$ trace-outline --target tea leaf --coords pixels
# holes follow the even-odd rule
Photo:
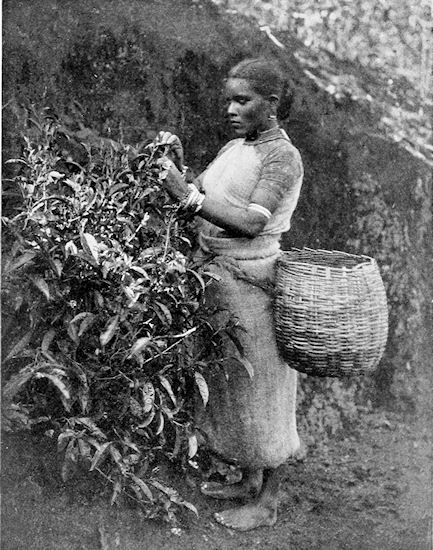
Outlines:
[[[191,503],[183,499],[180,499],[179,504],[185,507],[190,510],[198,517],[199,517],[199,514],[197,508]]]
[[[95,320],[96,316],[92,313],[87,312],[87,314],[82,321],[78,330],[78,337],[81,337],[93,324]]]
[[[54,386],[60,391],[60,395],[62,403],[66,411],[70,411],[71,406],[70,399],[70,393],[68,388],[64,382],[57,376],[49,373],[41,372],[37,372],[34,376],[35,379],[45,378],[50,381],[51,381]]]
[[[53,170],[48,173],[48,177],[52,179],[59,179],[64,177],[66,175],[57,171],[55,171]]]
[[[148,413],[152,408],[154,403],[155,395],[155,390],[153,384],[150,382],[146,382],[141,389],[143,402],[143,411],[144,413]]]
[[[229,359],[233,359],[238,362],[244,367],[248,374],[251,380],[254,376],[254,369],[252,365],[246,357],[242,356],[233,356]]]
[[[173,458],[177,457],[181,449],[182,441],[182,435],[181,431],[178,426],[175,426],[175,434],[176,432],[175,440],[174,449],[173,447],[172,456]]]
[[[46,332],[42,340],[41,347],[41,351],[44,352],[48,352],[48,350],[56,334],[56,333],[55,329],[51,329],[47,332]]]
[[[171,488],[166,486],[157,480],[153,479],[149,482],[157,489],[171,498],[174,498],[178,496],[177,491]]]
[[[59,452],[63,451],[66,447],[70,439],[75,436],[75,431],[70,429],[67,429],[59,434],[57,442],[57,447]]]
[[[141,429],[146,427],[150,425],[152,421],[153,421],[156,414],[155,411],[151,411],[150,414],[146,420],[138,425],[137,426],[138,429]]]
[[[91,450],[89,445],[88,442],[81,438],[80,438],[76,441],[78,441],[78,447],[80,455],[84,458],[89,458]]]
[[[75,344],[78,344],[79,342],[78,332],[77,328],[75,324],[69,323],[67,327],[67,333],[71,339]]]
[[[132,475],[131,477],[136,484],[138,485],[142,492],[145,497],[152,502],[154,501],[154,498],[152,493],[150,489],[146,483],[138,477],[136,475]]]
[[[86,253],[92,257],[97,265],[99,262],[99,247],[98,243],[93,235],[89,233],[82,233],[80,237],[81,243],[83,248]]]
[[[94,454],[89,470],[92,471],[101,465],[102,462],[107,455],[107,450],[108,448],[111,444],[111,442],[108,442],[101,444]]]
[[[129,402],[129,407],[133,415],[140,418],[143,416],[144,412],[143,407],[139,404],[137,400],[132,397],[130,397]]]
[[[120,184],[116,184],[111,187],[108,192],[108,196],[112,196],[113,195],[119,191],[128,187],[128,184],[124,184],[118,183]]]
[[[100,342],[102,346],[104,346],[108,344],[115,334],[119,324],[119,315],[115,315],[115,316],[111,318],[108,324],[106,329],[100,336]]]
[[[101,439],[107,439],[107,437],[101,430],[97,425],[93,419],[89,417],[78,417],[74,419],[77,423],[81,424],[90,430],[92,434],[93,435],[100,438]]]
[[[134,344],[131,349],[130,353],[128,357],[131,357],[140,353],[147,347],[152,340],[152,338],[148,337],[140,337]]]
[[[193,434],[188,437],[188,456],[191,460],[196,454],[198,449],[198,444],[196,436]]]
[[[71,370],[77,378],[79,383],[77,390],[77,398],[80,404],[82,413],[86,413],[89,400],[89,387],[87,377],[85,373],[78,364],[73,364],[70,368]]]
[[[113,491],[111,499],[111,505],[113,505],[116,501],[122,490],[122,483],[118,480],[117,480],[114,485]]]
[[[175,396],[170,383],[163,375],[158,375],[159,381],[160,379],[161,384],[167,392],[173,403],[175,405],[177,404]]]
[[[30,168],[30,164],[28,163],[23,159],[9,159],[4,163],[8,164],[15,163],[19,163],[23,164],[28,167]]]
[[[139,266],[132,266],[131,269],[142,275],[146,280],[149,280],[150,278],[146,270]]]
[[[71,324],[76,323],[84,319],[89,316],[94,316],[94,314],[90,312],[86,311],[85,312],[81,312],[72,318],[70,322]]]
[[[47,283],[42,277],[38,277],[34,276],[30,278],[32,279],[31,280],[36,287],[47,299],[48,300],[50,300],[50,291]]]
[[[7,264],[4,269],[4,274],[10,274],[14,271],[27,264],[32,264],[38,253],[34,251],[27,251],[14,261]]]
[[[104,305],[104,299],[100,292],[96,290],[94,292],[94,298],[96,303],[99,308],[102,308]]]
[[[140,450],[137,445],[132,442],[129,437],[126,436],[123,440],[123,444],[128,447],[135,451],[136,453],[140,454]]]
[[[69,256],[73,256],[78,254],[78,250],[76,246],[73,241],[68,241],[65,245],[65,254],[66,258]]]
[[[170,310],[162,303],[158,301],[155,301],[154,304],[154,309],[157,314],[160,318],[163,323],[168,323],[166,324],[171,325],[173,320],[172,317]],[[161,314],[162,311],[162,316]]]
[[[202,374],[198,372],[195,372],[194,375],[196,383],[203,401],[204,406],[206,406],[208,402],[209,396],[209,389],[206,381]]]
[[[203,292],[205,291],[206,287],[205,283],[203,279],[200,274],[196,271],[188,268],[185,272],[189,273],[195,277],[199,283]]]
[[[58,259],[55,258],[53,261],[53,267],[56,274],[59,278],[61,275],[63,270],[63,266],[62,262]]]
[[[5,362],[15,357],[19,356],[20,353],[27,347],[31,340],[33,334],[33,330],[28,330],[24,335],[12,348],[9,352],[5,358]]]
[[[158,423],[155,435],[157,435],[161,434],[164,428],[164,417],[162,413],[160,412],[158,412]]]
[[[112,444],[111,445],[109,448],[109,451],[115,462],[120,465],[122,462],[122,456],[119,450]]]

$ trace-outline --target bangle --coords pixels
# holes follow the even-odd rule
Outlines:
[[[181,175],[184,180],[186,179],[186,175],[189,169],[189,167],[185,165],[183,165],[183,167],[181,171]]]
[[[186,212],[190,212],[194,214],[198,213],[201,209],[206,196],[198,190],[194,184],[188,184],[188,190],[183,197],[179,200],[179,209]]]

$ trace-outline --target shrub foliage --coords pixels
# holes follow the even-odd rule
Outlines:
[[[156,476],[154,467],[163,456],[185,463],[195,455],[198,445],[191,425],[194,393],[206,403],[209,391],[202,370],[218,364],[218,338],[207,321],[203,295],[208,277],[192,264],[188,220],[180,218],[159,184],[163,171],[159,162],[162,150],[152,144],[140,150],[111,142],[87,149],[87,161],[83,167],[61,151],[66,135],[58,121],[51,117],[32,120],[34,139],[25,138],[23,157],[9,161],[17,167],[13,181],[22,197],[2,221],[4,226],[3,299],[5,317],[19,319],[19,330],[5,354],[6,382],[4,389],[4,425],[11,430],[20,428],[37,429],[57,439],[62,458],[61,475],[65,481],[82,465],[99,472],[112,484],[112,503],[125,493],[141,503],[149,517],[161,515],[172,520],[177,505],[196,510]],[[193,335],[207,344],[200,348],[192,345]]]

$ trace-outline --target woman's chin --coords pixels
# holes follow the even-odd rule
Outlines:
[[[232,129],[235,134],[240,137],[244,137],[246,134],[246,132],[244,128],[239,126],[232,126]]]

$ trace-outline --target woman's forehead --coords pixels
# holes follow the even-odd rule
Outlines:
[[[247,79],[239,78],[235,77],[231,77],[226,80],[225,86],[225,92],[227,96],[244,96],[246,95],[255,97],[260,95],[253,89],[251,81]]]

